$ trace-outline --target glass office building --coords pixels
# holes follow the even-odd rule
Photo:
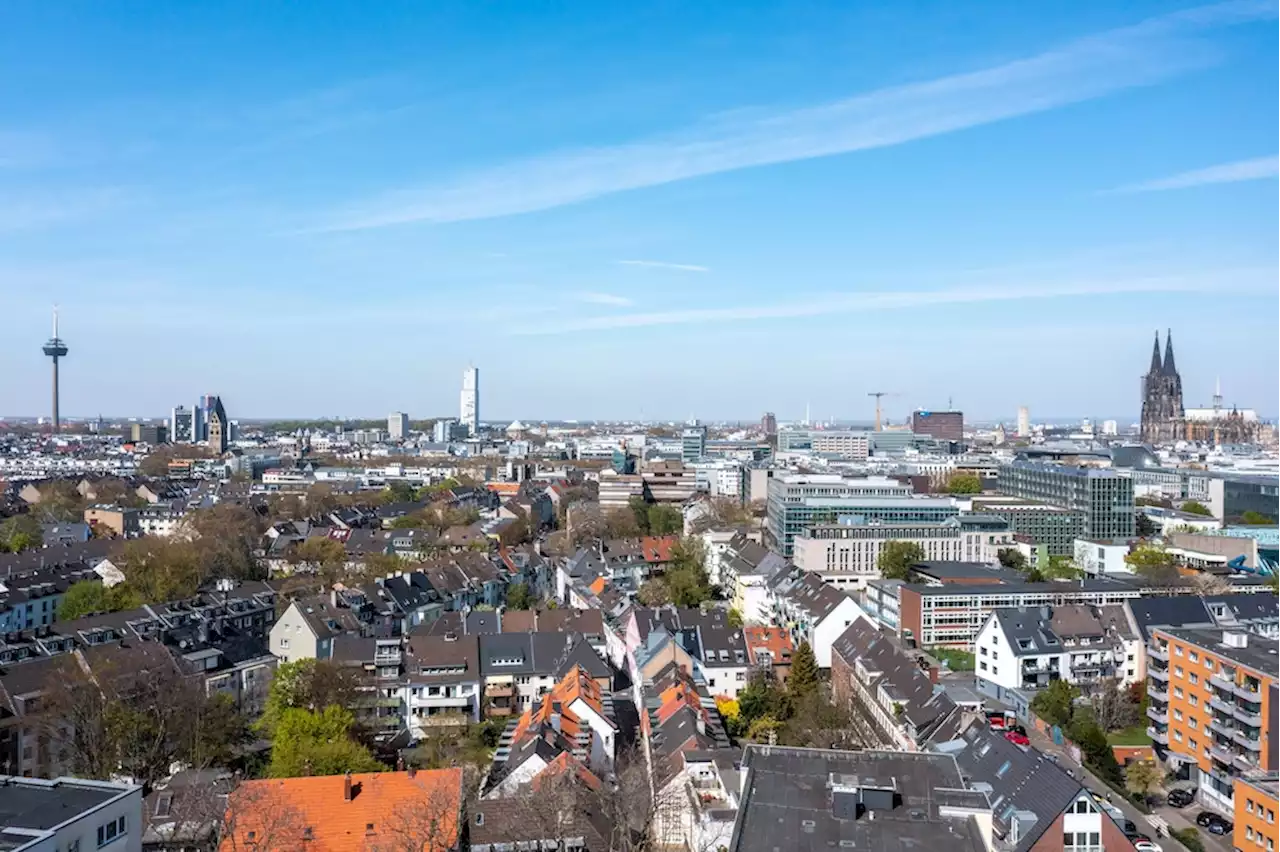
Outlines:
[[[1017,460],[999,469],[998,488],[1001,493],[1022,499],[1038,501],[1084,513],[1084,526],[1081,537],[1095,539],[1132,538],[1135,534],[1135,511],[1132,479],[1112,469],[1086,468]]]

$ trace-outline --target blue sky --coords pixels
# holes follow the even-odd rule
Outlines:
[[[1037,416],[1134,416],[1153,329],[1172,327],[1188,404],[1206,401],[1219,374],[1227,401],[1277,413],[1277,24],[1274,3],[1189,4],[1140,2],[680,3],[50,3],[30,1],[0,7],[0,411],[32,415],[48,409],[48,373],[40,350],[55,301],[71,352],[62,369],[64,413],[155,414],[205,392],[221,393],[233,417],[456,413],[461,370],[471,361],[482,369],[482,417],[752,418],[760,414],[870,419],[869,390],[886,390],[889,416],[952,402],[976,417],[1012,417],[1020,404]]]

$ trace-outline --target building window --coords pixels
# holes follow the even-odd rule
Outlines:
[[[99,848],[104,846],[125,835],[126,831],[126,817],[120,816],[119,818],[99,827],[97,831],[97,844]]]
[[[1184,669],[1180,666],[1175,666],[1174,671],[1175,676],[1179,678],[1184,678]]]
[[[1199,681],[1199,678],[1197,674],[1193,672],[1194,673],[1189,673],[1188,678],[1189,682],[1194,685],[1198,685]]]
[[[1195,716],[1188,718],[1188,724],[1190,728],[1194,730],[1198,728],[1198,722]]]
[[[1175,720],[1179,721],[1183,720],[1183,713],[1180,709],[1175,709],[1173,713]]]
[[[1192,738],[1188,738],[1188,746],[1194,750],[1198,748],[1198,744],[1196,739]]]
[[[1174,691],[1175,697],[1180,698],[1184,698],[1184,690],[1180,687],[1175,687]]]
[[[1194,651],[1188,652],[1188,657],[1189,661],[1194,663],[1199,661],[1199,655]]]
[[[988,671],[988,663],[985,661],[980,661],[980,671]]]
[[[1199,701],[1198,696],[1194,694],[1190,694],[1188,697],[1189,704],[1194,707],[1198,706]]]
[[[1180,657],[1183,656],[1183,651],[1182,647],[1178,645],[1174,645],[1174,651],[1175,655]]]
[[[1180,730],[1175,729],[1173,732],[1174,738],[1177,742],[1183,742],[1183,736]]]

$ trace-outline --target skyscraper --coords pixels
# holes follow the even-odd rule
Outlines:
[[[682,430],[682,460],[686,465],[696,462],[703,458],[706,454],[707,427],[702,425],[695,421]]]
[[[460,422],[470,430],[472,436],[478,434],[479,420],[479,383],[478,368],[468,367],[463,373],[462,388],[460,398]]]
[[[68,352],[68,348],[58,335],[58,312],[55,305],[53,312],[53,321],[52,336],[43,347],[44,354],[52,359],[52,430],[55,435],[60,431],[59,386],[59,358],[66,356]]]
[[[778,432],[776,415],[772,412],[765,412],[761,421],[761,427],[763,432],[766,437],[775,436]]]
[[[403,441],[409,435],[409,418],[408,414],[400,412],[392,412],[388,418],[388,435],[391,440]]]
[[[1017,437],[1022,438],[1030,437],[1031,433],[1029,410],[1025,405],[1018,408],[1017,425]]]
[[[195,428],[196,420],[195,411],[180,405],[172,409],[169,427],[170,439],[173,443],[193,443],[195,439]]]
[[[1183,437],[1185,414],[1183,404],[1181,379],[1176,367],[1171,338],[1171,330],[1167,334],[1165,351],[1162,359],[1157,330],[1149,370],[1142,380],[1143,398],[1140,426],[1141,441],[1152,444],[1172,443]]]

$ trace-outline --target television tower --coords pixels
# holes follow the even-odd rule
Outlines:
[[[52,337],[44,344],[43,349],[44,354],[52,359],[52,430],[55,435],[60,431],[59,396],[59,358],[68,355],[68,348],[58,335],[58,310],[56,305],[53,310],[53,322]]]

